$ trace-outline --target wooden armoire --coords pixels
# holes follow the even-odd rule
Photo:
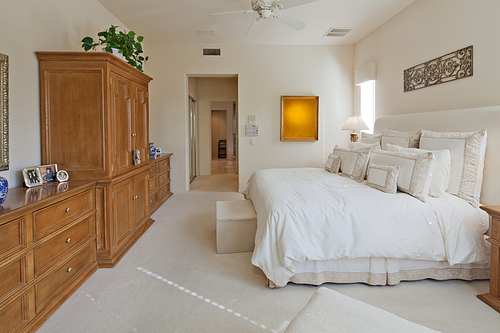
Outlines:
[[[148,85],[152,78],[129,65],[124,61],[107,52],[36,52],[39,60],[41,94],[42,164],[57,164],[59,169],[67,171],[70,179],[80,179],[97,180],[96,193],[97,258],[100,267],[113,267],[127,251],[154,221],[149,216],[149,134]],[[134,163],[134,149],[140,153],[140,164]]]

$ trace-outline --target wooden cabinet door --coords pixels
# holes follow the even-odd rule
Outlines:
[[[112,133],[112,138],[113,168],[112,175],[118,175],[132,168],[133,164],[132,151],[132,111],[131,106],[132,101],[131,94],[132,92],[131,81],[115,73],[111,73],[111,105]]]
[[[133,179],[129,177],[129,179],[114,185],[112,191],[112,199],[114,231],[114,246],[115,250],[120,248],[120,246],[124,243],[133,235],[134,229],[134,224],[133,220],[134,212],[132,201],[134,194],[134,186]]]
[[[149,161],[149,130],[148,95],[148,87],[133,83],[134,99],[134,106],[132,122],[133,134],[132,134],[134,143],[133,145],[134,149],[138,149],[140,151],[141,165],[147,164]]]
[[[149,170],[147,170],[134,177],[134,189],[135,193],[134,198],[135,219],[134,221],[136,226],[140,225],[143,222],[149,217],[149,201],[148,203],[149,195]]]

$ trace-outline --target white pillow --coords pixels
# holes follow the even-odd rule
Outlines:
[[[427,150],[415,148],[406,148],[390,144],[386,144],[386,151],[391,151],[420,154],[432,152],[435,158],[432,179],[429,190],[429,195],[435,197],[442,197],[448,188],[450,183],[451,159],[450,151],[448,149],[438,150]]]
[[[395,194],[397,191],[397,181],[400,168],[399,166],[385,166],[377,165],[374,163],[369,163],[367,174],[367,185],[371,187],[387,193]]]
[[[382,149],[386,149],[386,145],[387,143],[403,147],[410,148],[418,148],[419,146],[420,130],[416,132],[404,132],[392,130],[384,129],[381,134],[382,138],[381,139],[381,145]]]
[[[381,135],[379,134],[371,134],[363,132],[361,132],[361,137],[359,140],[360,143],[365,143],[369,144],[378,143],[380,146],[381,139]]]
[[[334,155],[331,153],[328,158],[325,165],[325,170],[326,170],[332,173],[338,173],[340,168],[341,161],[341,157],[339,156]]]
[[[416,154],[397,152],[391,152],[383,150],[377,150],[371,152],[370,162],[378,165],[395,166],[399,166],[400,168],[397,183],[398,190],[407,193],[424,202],[425,202],[426,189],[426,185],[431,183],[432,175],[431,165],[433,158],[433,153],[421,154]]]
[[[377,141],[378,142],[370,143],[354,142],[350,142],[348,148],[353,148],[357,149],[362,148],[373,148],[380,149],[381,147],[379,142]]]
[[[352,179],[361,182],[365,178],[366,170],[369,159],[371,148],[354,149],[346,148],[341,148],[336,145],[332,154],[341,157],[341,164],[340,166],[341,174],[347,176]]]
[[[484,158],[486,147],[487,133],[486,129],[473,132],[437,132],[422,130],[419,146],[423,149],[434,150],[446,149],[450,150],[451,160],[450,183],[447,192],[464,199],[475,207],[479,207],[479,201],[481,190],[483,176]]]

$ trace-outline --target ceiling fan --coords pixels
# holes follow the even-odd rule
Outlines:
[[[277,19],[282,23],[296,30],[301,30],[307,25],[305,23],[278,11],[318,1],[319,0],[251,0],[252,10],[244,10],[214,13],[209,16],[225,14],[243,13],[248,14],[257,13],[259,16],[253,20],[245,35],[248,35],[252,28],[256,26],[256,23],[260,22],[268,18],[273,18]]]

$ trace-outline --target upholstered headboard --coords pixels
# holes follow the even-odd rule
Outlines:
[[[390,129],[402,131],[416,131],[420,129],[447,132],[467,132],[479,130],[483,128],[487,128],[487,145],[486,150],[483,183],[480,202],[485,205],[500,205],[500,106],[452,110],[411,114],[400,115],[381,117],[376,120],[375,125],[375,133],[380,133],[384,129]]]

